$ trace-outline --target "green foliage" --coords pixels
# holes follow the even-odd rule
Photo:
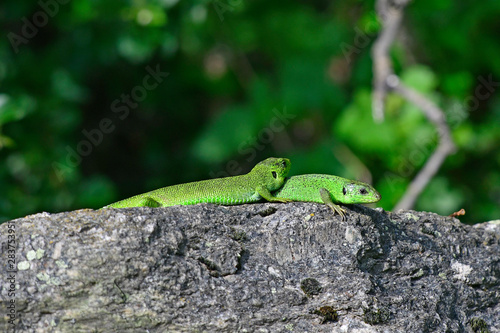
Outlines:
[[[398,132],[398,128],[394,123],[398,122],[393,118],[389,118],[386,122],[380,123],[375,123],[369,111],[371,108],[371,91],[364,89],[359,89],[353,97],[352,101],[340,114],[333,126],[332,133],[354,148],[360,151],[370,152],[383,154],[392,149],[400,142]],[[365,133],[377,133],[377,135],[369,136]]]
[[[211,121],[198,137],[193,145],[193,150],[192,154],[202,161],[208,163],[217,163],[215,162],[226,160],[253,136],[256,129],[254,115],[248,110],[235,108],[222,113]]]
[[[96,208],[119,199],[163,186],[249,170],[256,162],[272,155],[292,158],[292,173],[328,173],[371,181],[383,196],[379,205],[390,211],[438,144],[438,134],[419,109],[392,93],[388,96],[384,123],[374,123],[371,112],[372,68],[370,49],[381,26],[374,12],[374,2],[223,1],[99,1],[77,0],[51,8],[45,23],[31,29],[25,25],[46,11],[39,2],[9,1],[0,3],[5,35],[0,44],[0,222],[39,211],[55,212],[87,207]],[[464,207],[468,214],[461,220],[472,223],[500,217],[500,119],[498,18],[500,3],[492,0],[480,4],[467,0],[456,6],[449,1],[415,2],[406,9],[405,27],[391,54],[397,72],[405,83],[443,107],[459,151],[447,160],[417,202],[416,208],[447,214]],[[160,81],[153,80],[147,68],[170,73]]]
[[[415,209],[432,211],[444,215],[450,215],[450,212],[456,212],[465,204],[465,196],[462,192],[461,189],[451,186],[446,178],[442,177],[435,177],[429,184],[422,194],[417,206]]]

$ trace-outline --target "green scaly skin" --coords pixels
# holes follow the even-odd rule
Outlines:
[[[285,158],[268,158],[255,166],[248,174],[237,176],[199,181],[165,187],[116,202],[103,208],[148,207],[164,207],[178,205],[190,205],[200,203],[212,203],[226,205],[232,205],[256,202],[263,198],[272,202],[286,202],[291,201],[285,198],[276,198],[272,196],[271,192],[276,190],[282,186],[289,171],[291,164],[289,160]]]
[[[333,211],[339,214],[344,221],[346,210],[336,204],[372,203],[379,201],[381,197],[379,193],[370,185],[362,182],[331,175],[319,174],[307,174],[303,175],[293,176],[287,179],[282,187],[274,193],[274,197],[296,201],[301,201],[323,203],[330,207]]]

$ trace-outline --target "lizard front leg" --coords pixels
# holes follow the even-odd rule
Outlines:
[[[342,220],[346,220],[345,213],[346,215],[346,210],[333,202],[331,198],[330,192],[326,189],[321,187],[319,191],[322,201],[335,212],[339,214],[341,216]]]

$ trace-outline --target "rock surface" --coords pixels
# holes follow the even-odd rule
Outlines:
[[[306,203],[275,204],[265,203],[228,207],[212,205],[74,211],[56,214],[42,213],[0,224],[2,269],[5,273],[1,286],[0,331],[33,332],[500,332],[500,224],[492,222],[473,226],[464,225],[455,219],[425,212],[405,211],[393,213],[352,205],[347,221],[342,221],[325,206]]]

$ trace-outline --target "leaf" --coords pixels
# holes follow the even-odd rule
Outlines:
[[[397,131],[397,127],[393,126],[389,119],[382,123],[378,124],[373,121],[371,111],[371,96],[369,90],[360,90],[356,95],[353,102],[344,109],[333,126],[333,135],[345,141],[349,146],[353,146],[362,151],[375,151],[384,152],[390,147],[392,147],[398,143]]]
[[[422,93],[430,92],[434,90],[437,86],[438,81],[436,76],[434,72],[427,67],[421,65],[418,65],[407,68],[401,75],[402,81],[410,87],[415,89]]]
[[[0,126],[7,123],[14,121],[20,120],[26,117],[29,113],[33,112],[36,104],[34,100],[30,96],[26,95],[22,95],[14,98],[5,94],[0,94]]]

